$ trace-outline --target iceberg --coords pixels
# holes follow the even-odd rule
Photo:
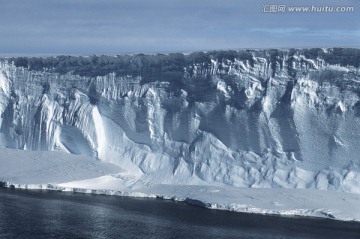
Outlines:
[[[4,184],[22,188],[57,188],[63,190],[74,190],[152,196],[185,200],[192,203],[201,201],[205,207],[247,212],[306,215],[334,217],[343,220],[359,220],[359,211],[347,209],[342,200],[355,204],[359,199],[360,187],[360,82],[359,49],[331,48],[327,49],[280,49],[198,52],[187,54],[175,54],[71,57],[64,56],[41,58],[4,58],[0,60],[0,144],[2,148],[0,179]],[[320,208],[324,197],[332,197],[325,209]],[[57,168],[58,178],[46,173],[50,168]],[[32,154],[42,154],[36,161]],[[240,195],[247,195],[255,200],[245,199]],[[313,207],[307,206],[305,197]],[[349,216],[341,216],[345,210]],[[22,160],[17,159],[20,152]],[[256,204],[258,198],[262,203]]]

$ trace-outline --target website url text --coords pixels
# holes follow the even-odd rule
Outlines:
[[[275,4],[270,4],[268,5],[263,5],[262,8],[262,12],[265,13],[283,13],[287,12],[300,13],[345,13],[354,12],[354,7],[352,6],[331,6],[323,5],[319,6],[315,5],[309,6],[290,6]]]

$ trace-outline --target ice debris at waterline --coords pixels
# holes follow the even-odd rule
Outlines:
[[[262,188],[301,188],[339,191],[360,194],[360,49],[330,48],[326,49],[255,50],[199,52],[188,54],[101,56],[78,57],[64,56],[41,58],[3,58],[0,62],[0,146],[31,151],[61,151],[116,165],[133,178],[149,184],[202,185]]]

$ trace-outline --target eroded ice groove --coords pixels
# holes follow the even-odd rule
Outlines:
[[[46,60],[38,61],[27,59],[2,59],[0,69],[0,108],[1,114],[0,145],[9,148],[32,150],[57,151],[83,155],[105,162],[116,164],[135,177],[150,183],[184,184],[210,184],[220,186],[228,186],[261,188],[304,188],[342,191],[360,194],[360,90],[359,49],[310,49],[306,50],[272,50],[195,53],[189,55],[177,54],[152,56],[136,55],[111,58],[114,63],[101,64],[108,58],[90,57],[80,58],[62,57],[54,58],[51,67],[47,65]],[[59,68],[66,63],[73,62],[66,68]],[[104,71],[104,65],[114,72]]]

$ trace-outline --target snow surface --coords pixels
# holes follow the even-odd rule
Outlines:
[[[90,179],[113,173],[118,173],[122,171],[120,167],[115,165],[94,160],[84,156],[67,154],[63,152],[53,152],[39,151],[41,152],[18,150],[2,148],[0,150],[0,181],[4,181],[15,182],[19,184],[31,184],[54,183],[68,182],[77,180]]]
[[[360,221],[360,195],[356,194],[317,190],[304,189],[264,188],[244,188],[211,186],[210,184],[198,185],[183,185],[155,184],[142,177],[136,177],[115,165],[98,161],[82,156],[78,156],[57,152],[36,152],[6,149],[0,149],[0,180],[4,186],[26,189],[39,189],[113,195],[137,197],[148,197],[182,201],[212,209],[218,209],[249,213],[287,215],[292,215],[328,218],[347,221]]]

